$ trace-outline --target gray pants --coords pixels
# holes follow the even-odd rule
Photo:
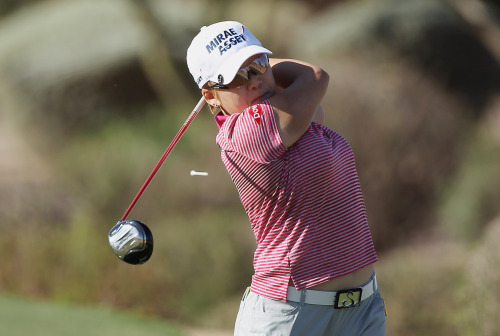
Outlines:
[[[352,308],[336,309],[332,306],[313,305],[295,302],[284,302],[275,300],[250,292],[242,298],[235,326],[234,336],[258,335],[287,336],[331,336],[337,335],[348,336],[385,336],[385,304],[377,288],[372,296],[362,301],[360,305]]]

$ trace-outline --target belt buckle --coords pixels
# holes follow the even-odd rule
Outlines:
[[[350,289],[337,291],[334,306],[335,309],[352,308],[360,305],[361,300],[362,296],[362,288],[353,288],[355,289]]]

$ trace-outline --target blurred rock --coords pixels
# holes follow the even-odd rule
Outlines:
[[[467,21],[447,1],[425,0],[381,0],[368,2],[364,1],[352,2],[334,7],[324,12],[314,20],[300,26],[296,34],[295,43],[291,47],[291,52],[304,58],[313,59],[325,64],[334,56],[343,53],[353,53],[361,55],[374,63],[392,59],[401,60],[421,70],[439,82],[442,86],[461,97],[468,103],[476,115],[480,114],[490,98],[500,90],[500,66],[488,46],[486,46]],[[496,46],[500,45],[500,36],[496,34]],[[495,18],[491,16],[488,20],[494,22]],[[474,3],[474,0],[460,2]]]
[[[0,22],[0,79],[9,85],[28,111],[33,122],[52,130],[56,133],[60,131],[70,134],[79,128],[104,121],[112,112],[119,113],[130,112],[133,107],[159,99],[141,65],[141,56],[147,49],[150,39],[143,26],[138,22],[134,10],[127,1],[113,0],[104,2],[96,1],[64,1],[52,0],[30,6],[15,13]]]

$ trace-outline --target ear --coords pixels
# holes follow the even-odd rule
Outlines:
[[[201,92],[207,103],[212,106],[219,105],[220,105],[220,102],[217,96],[215,95],[214,90],[206,89],[202,89]]]

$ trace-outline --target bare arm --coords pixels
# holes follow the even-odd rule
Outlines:
[[[311,122],[322,115],[322,110],[319,105],[325,95],[329,80],[328,74],[320,68],[311,64],[301,61],[285,59],[270,59],[274,77],[278,87],[284,89],[276,91],[278,92],[270,99],[275,113],[279,133],[284,144],[288,147],[297,141],[308,128]],[[319,107],[318,116],[315,115]]]
[[[314,116],[313,121],[314,121],[321,124],[324,122],[324,111],[321,105],[317,107],[317,109]]]

